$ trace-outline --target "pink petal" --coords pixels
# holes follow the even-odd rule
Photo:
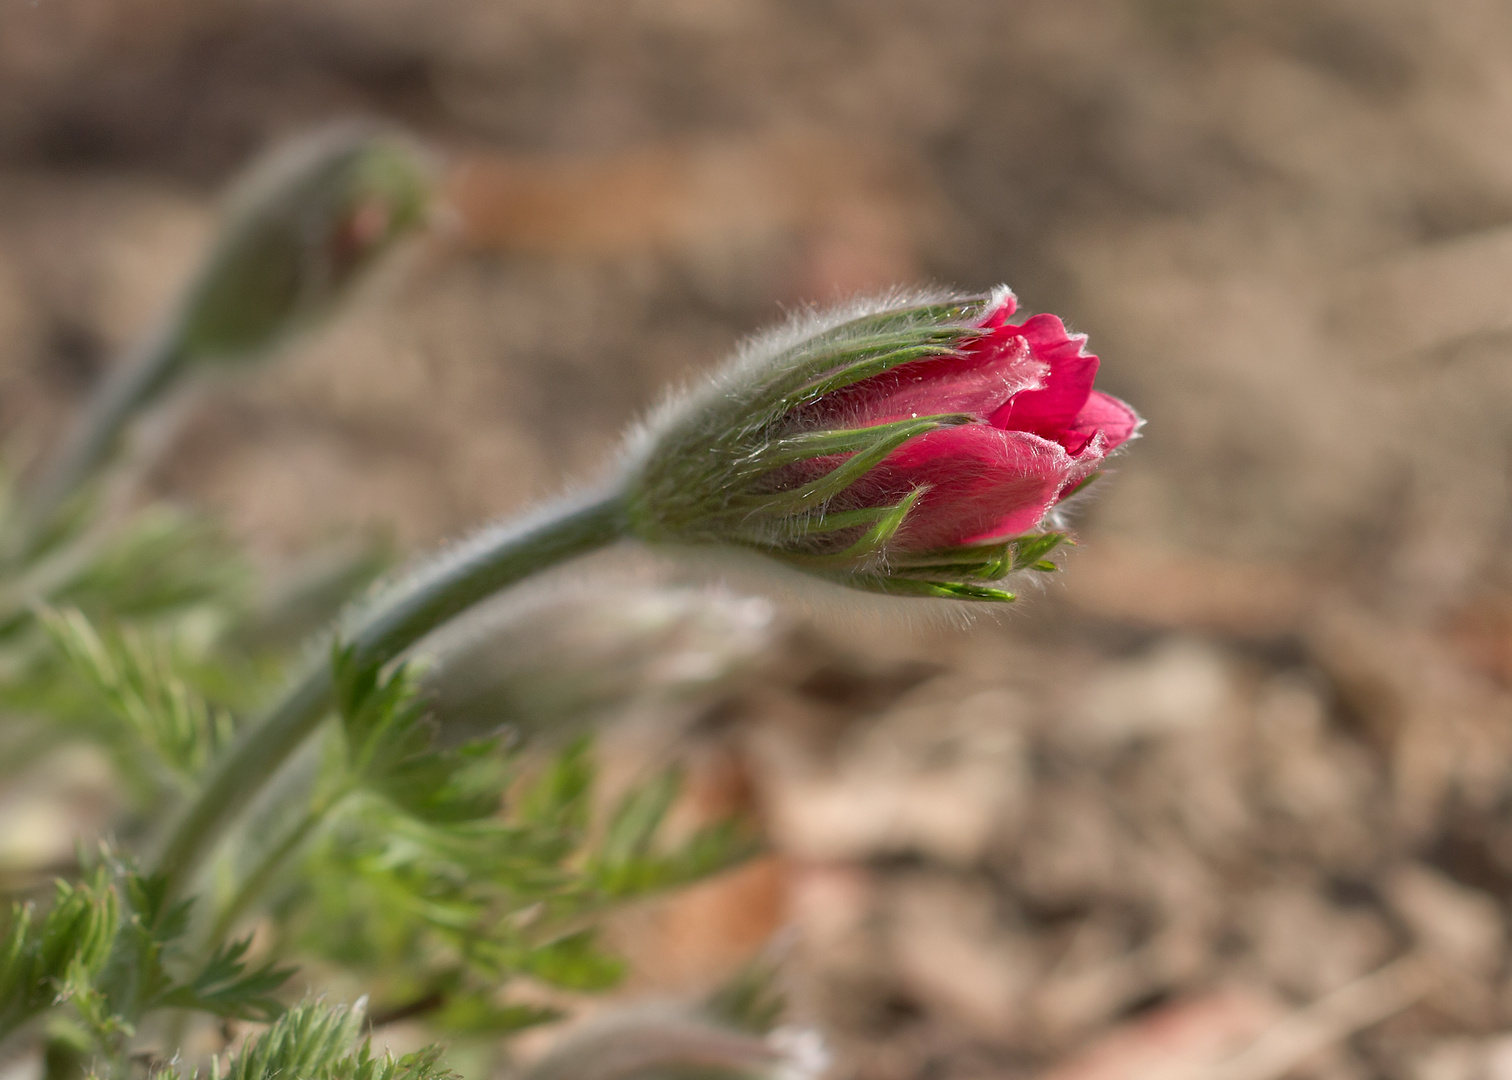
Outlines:
[[[1101,455],[1090,454],[1075,460],[1058,444],[1031,434],[1001,430],[982,424],[940,430],[915,438],[890,455],[864,482],[868,504],[894,501],[919,485],[929,485],[894,542],[906,550],[928,550],[1007,538],[1034,529],[1068,486],[1089,473]]]
[[[1073,425],[1090,395],[1099,364],[1097,356],[1084,351],[1086,335],[1070,335],[1058,317],[1048,314],[1033,316],[1020,326],[1005,328],[1022,334],[1035,358],[1050,363],[1050,372],[1044,388],[1021,393],[997,411],[990,420],[994,426],[1010,430],[1028,431],[1056,441],[1073,430]]]
[[[1075,454],[1099,432],[1103,437],[1106,451],[1111,451],[1126,442],[1138,428],[1142,421],[1132,408],[1121,400],[1099,391],[1093,391],[1085,405],[1071,426],[1071,430],[1083,438],[1081,445],[1065,444],[1069,453]]]
[[[1016,395],[1043,385],[1049,366],[1032,358],[1027,343],[1018,336],[972,342],[961,356],[911,362],[864,382],[835,398],[830,416],[863,427],[912,417],[963,412],[985,419]]]

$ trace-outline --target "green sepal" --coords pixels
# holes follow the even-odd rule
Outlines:
[[[955,345],[961,334],[955,331],[946,342],[933,342],[900,348],[854,360],[838,370],[811,380],[801,386],[797,404],[808,402],[885,373],[894,368],[917,361],[938,358],[963,356]]]
[[[760,516],[778,516],[820,506],[843,491],[884,460],[893,451],[914,437],[942,428],[956,426],[965,421],[956,419],[961,414],[942,414],[878,426],[884,433],[823,476],[792,490],[766,495],[747,496],[734,502],[736,507]]]
[[[1103,471],[1094,471],[1078,482],[1060,496],[1060,501],[1063,501],[1079,493],[1089,486],[1103,475]]]
[[[1049,532],[1041,534],[1031,534],[992,544],[967,546],[894,556],[894,565],[914,577],[958,580],[964,578],[992,581],[1001,579],[1014,572],[1025,570],[1051,572],[1059,568],[1042,557],[1059,545],[1072,543],[1066,533]]]
[[[856,378],[819,386],[826,374],[842,372],[864,360],[872,375],[914,360],[949,354],[964,340],[991,332],[972,323],[986,309],[984,300],[971,301],[921,305],[864,316],[821,333],[772,361],[772,367],[781,374],[760,389],[757,400],[762,405],[786,411],[831,389],[851,384]]]
[[[970,414],[935,414],[864,427],[818,430],[780,438],[748,459],[763,471],[799,461],[830,455],[855,452],[866,448],[877,439],[903,433],[905,438],[940,427],[958,426],[973,422],[977,418]],[[920,429],[921,422],[932,426]]]
[[[921,485],[913,490],[892,508],[850,547],[840,554],[845,557],[862,558],[877,553],[894,536],[927,488]]]
[[[1017,595],[1008,591],[964,581],[932,581],[879,574],[856,574],[837,578],[846,586],[891,595],[942,598],[1004,603],[1016,601]]]
[[[880,506],[842,511],[831,511],[795,521],[790,528],[785,528],[784,532],[799,537],[819,536],[854,528],[874,525],[894,511],[894,506]]]
[[[990,298],[979,296],[968,299],[921,303],[911,306],[897,307],[863,316],[835,328],[829,333],[834,333],[864,329],[874,332],[883,332],[897,326],[912,327],[937,327],[954,323],[968,328],[984,314]]]
[[[1005,577],[1016,568],[1013,545],[1009,543],[908,554],[896,559],[896,567],[916,576],[936,576],[946,578],[970,577],[986,580],[995,580]]]
[[[917,564],[910,562],[899,563],[895,568],[920,579],[997,581],[1009,575],[1014,569],[1008,558],[989,560],[978,563],[945,563]]]
[[[1062,545],[1073,543],[1066,533],[1054,531],[1016,538],[1012,543],[1014,554],[1014,569],[1041,569],[1038,565],[1049,552]]]
[[[847,525],[843,524],[825,528],[824,524],[831,518],[841,518],[852,527],[870,522],[870,528],[845,550],[836,553],[816,555],[795,554],[789,557],[791,561],[808,568],[843,567],[880,553],[902,525],[915,505],[927,490],[923,485],[912,491],[898,503],[890,506],[857,511],[847,511],[821,517],[818,532],[835,531]]]

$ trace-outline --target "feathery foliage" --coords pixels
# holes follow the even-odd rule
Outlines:
[[[0,950],[0,1038],[53,1010],[76,1041],[115,1076],[126,1072],[129,1043],[144,1017],[161,1009],[192,1009],[218,1016],[268,1020],[283,1011],[275,995],[292,971],[270,961],[252,969],[247,962],[248,940],[224,943],[201,965],[186,964],[177,949],[188,925],[190,902],[168,903],[160,878],[145,877],[105,851],[96,866],[78,883],[55,882],[52,904],[40,917],[34,904],[14,904]]]
[[[360,1006],[349,1008],[309,1000],[287,1011],[266,1031],[250,1039],[244,1048],[224,1061],[214,1058],[208,1071],[210,1080],[284,1080],[293,1076],[303,1080],[451,1080],[455,1075],[441,1063],[441,1049],[434,1045],[398,1058],[387,1052],[374,1053],[370,1038],[363,1037],[364,1009]],[[151,1080],[200,1080],[201,1070],[185,1072],[175,1064],[153,1071]]]
[[[463,1033],[511,1031],[555,1016],[551,1011],[496,1003],[496,988],[513,977],[525,976],[574,990],[603,989],[619,981],[623,965],[601,951],[585,921],[614,904],[683,884],[734,864],[752,851],[751,838],[728,822],[704,828],[670,848],[656,844],[680,784],[674,771],[666,772],[626,795],[596,836],[592,815],[595,775],[589,740],[579,738],[532,771],[531,755],[486,738],[444,750],[432,746],[411,670],[402,666],[386,676],[354,668],[338,651],[342,709],[341,752],[326,754],[326,774],[316,788],[343,792],[341,804],[328,803],[329,824],[311,844],[277,911],[306,949],[365,973],[373,992],[392,1004],[379,1011],[422,1009],[441,1030]]]
[[[136,740],[152,751],[161,764],[187,783],[199,774],[231,737],[233,724],[229,711],[211,704],[190,686],[177,669],[183,662],[173,655],[171,640],[137,628],[99,630],[76,607],[62,610],[41,609],[37,615],[55,647],[74,672],[97,691],[109,714],[121,724],[120,736]]]

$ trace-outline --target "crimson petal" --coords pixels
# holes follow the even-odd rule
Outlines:
[[[991,416],[992,425],[1007,430],[1027,431],[1058,442],[1071,432],[1079,414],[1088,401],[1099,365],[1097,355],[1084,352],[1085,335],[1069,333],[1060,319],[1054,315],[1044,314],[1032,317],[1020,326],[1003,328],[1022,335],[1034,357],[1050,364],[1050,372],[1044,388],[1022,392]]]
[[[826,413],[830,419],[866,427],[912,417],[963,412],[984,420],[1017,395],[1043,386],[1050,369],[1046,363],[1032,358],[1027,342],[1019,336],[975,341],[964,350],[965,355],[927,359],[906,364],[864,382],[836,398]]]
[[[1093,453],[1074,460],[1058,443],[1027,433],[1001,430],[985,425],[968,425],[931,432],[909,441],[890,455],[866,481],[877,501],[893,501],[920,485],[928,488],[893,542],[901,549],[919,551],[1003,539],[1034,530],[1067,487],[1088,475],[1101,456]]]
[[[1126,442],[1137,430],[1142,421],[1132,408],[1120,399],[1099,391],[1093,391],[1085,405],[1075,419],[1070,430],[1082,438],[1082,446],[1100,433],[1103,437],[1105,451],[1109,452]],[[1067,444],[1068,451],[1076,455],[1082,447]]]

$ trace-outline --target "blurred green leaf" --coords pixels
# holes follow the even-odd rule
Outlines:
[[[450,1080],[454,1076],[441,1061],[441,1049],[434,1045],[398,1058],[387,1052],[375,1055],[369,1038],[362,1037],[364,1018],[362,1009],[327,1005],[320,1002],[306,1002],[286,1012],[266,1031],[250,1039],[240,1052],[232,1055],[224,1065],[217,1061],[210,1074],[217,1080]],[[174,1065],[153,1071],[154,1080],[193,1080],[200,1075],[197,1071],[186,1074]]]
[[[119,898],[103,868],[81,883],[56,882],[51,906],[39,920],[33,904],[13,904],[5,933],[0,940],[0,1036],[5,1035],[71,993],[91,985],[111,956],[119,920]]]
[[[178,672],[183,663],[173,655],[170,643],[163,637],[128,628],[100,631],[78,609],[44,610],[38,616],[55,647],[77,673],[95,689],[113,717],[124,726],[124,733],[149,746],[163,763],[185,780],[193,780],[230,739],[234,725],[228,711],[214,707],[188,686]]]

